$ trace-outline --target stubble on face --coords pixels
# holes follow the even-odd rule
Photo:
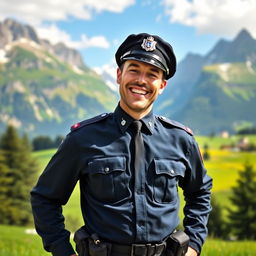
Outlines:
[[[119,90],[121,98],[120,101],[120,105],[124,111],[136,119],[140,119],[151,111],[153,104],[153,102],[157,99],[158,95],[162,92],[166,85],[166,80],[163,79],[163,72],[159,69],[149,64],[144,63],[137,61],[131,60],[127,60],[124,64],[122,68],[117,70],[117,83],[120,85]]]

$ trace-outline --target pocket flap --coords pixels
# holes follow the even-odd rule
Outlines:
[[[173,177],[174,176],[180,176],[184,177],[186,168],[184,164],[182,162],[174,160],[166,159],[154,159],[155,165],[156,174],[165,174]]]
[[[107,157],[95,159],[91,160],[88,164],[88,172],[93,173],[99,173],[106,174],[110,173],[114,171],[125,171],[126,165],[126,160],[124,156],[119,156],[117,157]]]

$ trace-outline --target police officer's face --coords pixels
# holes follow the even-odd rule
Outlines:
[[[136,119],[139,119],[146,115],[151,111],[153,102],[155,101],[159,94],[161,94],[165,87],[167,83],[164,79],[163,71],[155,66],[141,62],[133,60],[127,60],[124,64],[122,68],[117,70],[117,82],[120,86],[119,89],[121,98],[120,101],[120,106],[129,114]]]

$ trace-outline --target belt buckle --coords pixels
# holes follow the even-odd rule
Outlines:
[[[155,255],[154,253],[155,256],[159,256],[165,251],[166,247],[166,242],[162,242],[164,243],[156,244],[155,245]]]
[[[131,252],[130,256],[150,256],[154,255],[155,256],[159,256],[162,254],[166,247],[166,243],[164,241],[163,243],[157,244],[132,244]]]
[[[132,244],[131,253],[131,255],[129,256],[147,256],[148,250],[148,246],[151,244]]]

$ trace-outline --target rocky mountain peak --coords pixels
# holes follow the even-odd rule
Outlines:
[[[40,40],[37,35],[34,29],[30,26],[21,24],[16,21],[12,19],[8,18],[2,23],[0,23],[0,48],[2,48],[7,44],[18,40],[22,38],[26,38],[39,44],[40,44]]]
[[[22,24],[12,19],[9,18],[0,23],[0,49],[11,43],[19,40],[24,38],[37,44],[42,46],[48,51],[52,53],[56,56],[61,60],[66,62],[73,66],[82,67],[85,65],[80,54],[77,50],[69,48],[64,43],[60,43],[53,45],[49,41],[39,38],[35,30],[30,25]]]
[[[247,30],[243,29],[238,34],[232,41],[229,41],[221,39],[215,46],[205,57],[205,64],[224,63],[228,62],[232,63],[239,62],[243,62],[249,60],[255,59],[256,45],[256,41]]]
[[[251,35],[246,29],[242,29],[235,38],[234,41],[234,43],[242,43],[251,42],[255,42],[255,40]]]
[[[62,60],[74,65],[74,64],[79,67],[85,66],[84,65],[82,58],[80,54],[77,50],[68,48],[65,44],[61,43],[60,43],[53,45],[53,50],[56,55]]]

